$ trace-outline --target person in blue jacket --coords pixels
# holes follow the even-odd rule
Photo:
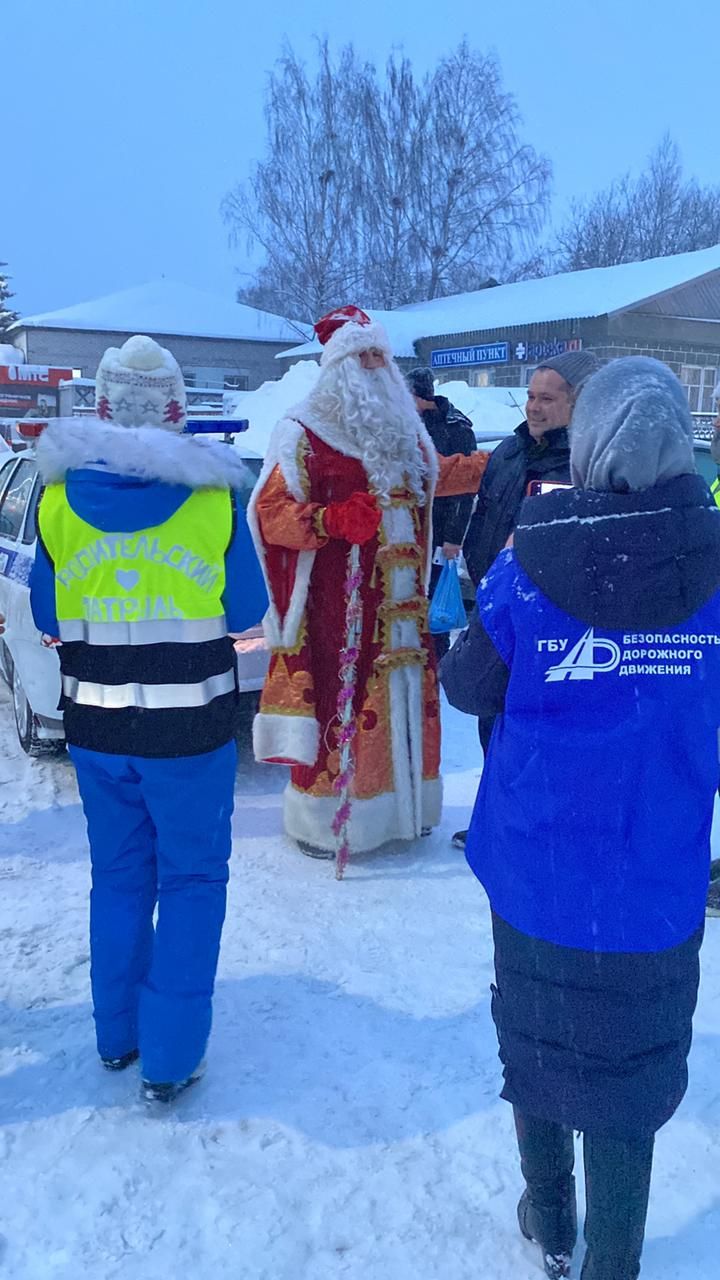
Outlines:
[[[90,930],[92,993],[98,1052],[106,1069],[122,1070],[141,1057],[144,1096],[166,1103],[199,1077],[211,1025],[211,1001],[225,911],[236,758],[234,735],[237,695],[232,635],[259,622],[268,601],[238,492],[253,483],[233,449],[181,434],[186,420],[185,389],[176,360],[153,340],[139,336],[105,353],[97,374],[96,417],[51,422],[37,446],[37,461],[45,485],[38,512],[39,537],[31,582],[31,604],[37,628],[59,645],[64,725],[87,821],[92,867]]]
[[[717,782],[720,711],[720,512],[694,466],[692,422],[683,389],[666,365],[634,356],[613,361],[590,378],[576,402],[571,440],[571,473],[575,488],[528,499],[521,510],[512,548],[502,552],[479,587],[477,614],[440,669],[449,701],[472,716],[498,714],[469,832],[467,860],[486,890],[492,910],[496,979],[491,1001],[504,1071],[503,1094],[513,1105],[526,1190],[519,1205],[520,1230],[542,1246],[548,1276],[566,1275],[576,1238],[572,1129],[583,1130],[587,1199],[583,1280],[635,1280],[640,1269],[655,1133],[673,1114],[685,1092],[710,863],[710,833]]]

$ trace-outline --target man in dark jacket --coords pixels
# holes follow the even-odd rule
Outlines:
[[[514,528],[519,509],[531,482],[537,480],[570,484],[568,429],[575,399],[583,382],[599,367],[592,352],[569,352],[547,361],[536,370],[529,385],[525,421],[494,450],[479,491],[477,505],[466,533],[463,549],[470,576],[477,587]]]
[[[513,1104],[526,1189],[519,1206],[520,1231],[542,1244],[548,1276],[567,1275],[576,1232],[572,1129],[584,1133],[587,1203],[583,1280],[635,1280],[639,1273],[655,1133],[672,1116],[685,1093],[709,867],[720,717],[720,519],[706,485],[694,470],[692,422],[682,387],[667,367],[652,359],[624,357],[597,372],[580,395],[573,421],[570,468],[575,488],[529,499],[522,508],[512,548],[501,553],[482,583],[472,624],[441,664],[441,680],[451,704],[469,713],[498,716],[468,836],[466,858],[487,892],[493,913],[496,979],[492,1005],[504,1070],[503,1097]]]
[[[477,503],[465,537],[463,551],[470,576],[476,588],[513,532],[520,506],[534,480],[570,484],[568,428],[575,400],[583,383],[599,366],[593,353],[580,351],[566,353],[548,360],[535,371],[529,384],[526,410],[527,418],[508,439],[504,440],[493,452],[479,491]],[[478,726],[481,745],[486,757],[495,717],[479,717]],[[454,833],[453,845],[464,849],[467,830]]]
[[[435,393],[432,369],[420,366],[408,373],[407,380],[419,413],[438,453],[445,456],[456,454],[470,455],[477,447],[472,422],[444,397]],[[433,560],[428,594],[432,598],[442,570],[442,565],[434,562],[439,548],[446,560],[454,560],[459,554],[471,514],[474,500],[474,495],[463,495],[455,497],[443,497],[434,499],[432,515],[433,537]],[[436,655],[439,661],[449,648],[449,634],[443,633],[433,635]]]

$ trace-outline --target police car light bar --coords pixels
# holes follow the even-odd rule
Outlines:
[[[195,434],[212,434],[233,435],[248,431],[250,424],[248,419],[231,419],[218,417],[216,418],[188,418],[184,429],[184,433]]]

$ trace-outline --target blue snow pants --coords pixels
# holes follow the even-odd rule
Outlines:
[[[191,1074],[203,1058],[211,1027],[212,997],[225,912],[236,757],[234,741],[216,750],[196,756],[152,759],[100,753],[70,745],[88,829],[92,869],[90,913],[91,982],[98,1051],[102,1057],[118,1057],[138,1047],[140,1051],[143,1078],[156,1083],[181,1081]],[[158,906],[156,928],[152,919]]]

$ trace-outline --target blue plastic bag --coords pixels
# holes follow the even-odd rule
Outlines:
[[[429,629],[432,634],[443,634],[456,629],[462,629],[468,624],[462,596],[456,561],[447,559],[441,572],[431,603],[429,613]]]

